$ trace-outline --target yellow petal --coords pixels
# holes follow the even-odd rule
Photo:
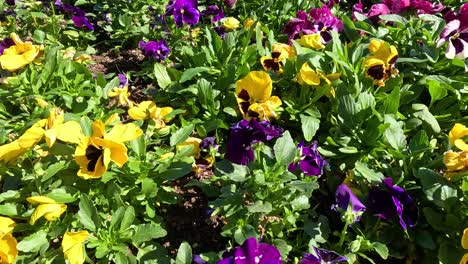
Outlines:
[[[53,146],[57,138],[57,133],[56,129],[52,128],[53,129],[46,130],[44,134],[45,139],[46,143],[50,149]]]
[[[319,33],[315,33],[317,34],[304,35],[297,41],[299,45],[303,46],[304,47],[316,49],[323,49],[324,47],[321,35]]]
[[[265,101],[271,96],[272,88],[272,81],[270,77],[267,72],[261,71],[252,71],[247,74],[247,76],[241,79],[236,82],[236,94],[238,95],[244,90],[247,92],[250,98],[250,101],[261,102]]]
[[[222,26],[227,30],[234,30],[240,27],[240,21],[233,17],[226,17],[221,20]]]
[[[95,137],[100,137],[100,138],[104,137],[105,131],[105,127],[104,123],[100,120],[97,120],[93,122],[92,129],[93,127],[93,132],[92,136]]]
[[[363,66],[366,68],[370,68],[371,67],[380,65],[385,66],[385,62],[377,58],[373,57],[368,57],[364,62]]]
[[[320,83],[320,75],[319,75],[310,67],[308,63],[304,63],[301,68],[297,78],[299,83],[303,85],[303,84],[312,85],[319,85]]]
[[[31,196],[33,197],[29,197],[26,199],[29,203],[34,204],[56,204],[58,203],[54,200],[48,197],[44,196]]]
[[[176,146],[177,151],[181,151],[184,148],[191,146],[192,148],[191,152],[186,154],[189,156],[193,156],[197,158],[200,156],[200,146],[199,146],[202,140],[198,138],[193,137],[189,137],[188,139],[181,143]]]
[[[62,124],[56,128],[57,138],[60,140],[68,143],[77,144],[81,141],[84,136],[81,127],[79,123],[74,121],[69,121],[67,122]]]
[[[287,58],[291,58],[295,56],[296,54],[294,47],[283,43],[276,43],[272,45],[272,51],[275,52],[280,52],[281,54],[279,58],[280,59]]]
[[[7,233],[11,233],[16,225],[16,224],[11,218],[5,217],[0,216],[0,233],[7,234]]]
[[[446,167],[447,167],[447,171],[460,171],[465,169],[468,168],[468,151],[458,152],[449,151],[444,154],[443,161]]]
[[[30,149],[32,147],[40,141],[44,135],[45,131],[42,125],[46,123],[47,121],[48,120],[44,119],[38,122],[32,126],[32,127],[27,130],[26,130],[24,134],[18,138],[18,142],[21,147],[26,149]]]
[[[158,116],[166,122],[170,122],[171,121],[173,117],[167,118],[166,116],[173,111],[173,108],[171,107],[164,107],[160,108],[158,107],[156,112],[157,116]]]
[[[468,249],[468,228],[465,228],[463,232],[462,238],[461,240],[461,244],[464,249]]]
[[[119,116],[118,113],[116,113],[112,114],[105,122],[105,125],[110,125],[114,123],[115,122],[120,122]]]
[[[10,234],[9,233],[4,235],[4,236],[0,238],[0,258],[1,264],[10,264],[14,262],[18,254],[18,250],[16,249],[17,243],[16,239]]]
[[[19,143],[18,141],[13,141],[13,142],[0,146],[0,161],[2,161],[6,163],[8,163],[13,160],[14,160],[19,156],[26,152],[29,149],[22,148]]]
[[[459,263],[460,264],[464,264],[468,263],[468,253],[465,253]]]
[[[466,151],[468,151],[468,143],[467,145],[463,138],[467,136],[468,136],[468,128],[460,123],[456,123],[449,133],[449,138],[450,144],[455,146],[461,150]]]
[[[16,33],[12,33],[11,32],[10,37],[13,41],[15,44],[16,45],[20,45],[24,44],[22,40],[20,38]]]
[[[373,39],[369,45],[368,49],[374,56],[374,57],[383,61],[387,64],[396,63],[394,62],[398,55],[398,51],[397,51],[395,46],[391,45],[384,41],[381,41]]]
[[[85,240],[89,237],[89,233],[86,231],[80,231],[78,232],[66,232],[63,237],[62,243],[62,247],[65,258],[72,264],[83,264],[85,260],[85,249],[84,244]]]
[[[49,105],[45,100],[35,97],[36,102],[38,106],[42,108],[46,108]]]
[[[42,204],[38,205],[32,214],[30,218],[30,224],[33,225],[37,220],[43,216],[49,221],[51,221],[59,217],[66,209],[66,205],[62,204],[58,204],[54,203],[55,204]]]
[[[128,161],[127,150],[126,146],[121,143],[122,142],[117,142],[110,140],[97,138],[93,140],[95,141],[97,145],[101,146],[104,150],[103,155],[103,162],[106,167],[107,167],[110,161],[111,160],[116,163],[119,167],[121,167]]]
[[[137,138],[143,134],[143,132],[139,127],[132,123],[127,123],[129,124],[118,124],[113,127],[110,132],[105,135],[104,138],[112,141],[119,142],[124,142],[133,140]]]

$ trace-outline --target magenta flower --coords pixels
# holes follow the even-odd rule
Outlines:
[[[183,24],[196,25],[199,21],[200,14],[197,8],[198,4],[197,0],[170,0],[166,8],[166,15],[173,15],[176,26],[181,28]]]
[[[246,240],[242,245],[237,247],[230,251],[223,254],[223,258],[216,263],[218,264],[282,264],[281,254],[274,246],[266,243],[259,243],[255,237],[251,237]]]
[[[336,253],[336,252],[318,248],[314,247],[313,246],[314,254],[304,253],[304,258],[299,261],[299,264],[322,264],[326,263],[329,264],[333,264],[345,262],[347,261],[347,258]]]
[[[439,47],[448,41],[448,44],[445,55],[448,59],[452,59],[456,57],[463,60],[468,58],[468,3],[463,4],[458,13],[450,12],[446,14],[445,18],[448,23],[441,33],[439,41],[437,43],[437,47]]]
[[[162,40],[158,41],[147,41],[149,42],[141,41],[139,43],[139,47],[142,51],[145,56],[154,58],[157,61],[161,61],[166,60],[166,59],[170,52],[170,48],[167,45],[166,41],[165,40]]]
[[[338,187],[335,194],[336,203],[333,207],[335,210],[339,208],[344,211],[347,212],[349,206],[351,206],[351,212],[354,216],[354,223],[359,221],[363,212],[367,209],[355,195],[349,187],[345,184],[342,184],[338,186]]]
[[[403,188],[392,184],[392,178],[386,178],[382,181],[383,185],[383,188],[373,188],[369,190],[368,199],[369,206],[368,207],[371,213],[376,215],[383,220],[388,220],[398,215],[401,227],[405,230],[409,227],[414,227],[419,216],[419,212],[416,204]]]
[[[250,121],[242,120],[240,122],[236,123],[230,127],[230,135],[227,144],[225,158],[230,161],[237,164],[245,165],[254,160],[254,152],[252,148],[252,144],[268,141],[281,136],[283,132],[282,128],[276,126],[272,126],[269,121],[258,122],[256,119],[252,118]]]
[[[320,154],[317,149],[318,144],[317,141],[313,141],[311,145],[307,147],[303,141],[297,146],[301,154],[300,161],[292,163],[288,166],[288,170],[292,172],[293,171],[297,170],[298,166],[303,171],[306,176],[316,176],[320,177],[323,173],[323,169],[330,165],[324,160]]]

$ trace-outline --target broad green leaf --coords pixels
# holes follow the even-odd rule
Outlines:
[[[364,178],[370,182],[380,183],[385,178],[384,176],[381,172],[377,172],[374,170],[368,167],[367,164],[359,161],[358,160],[355,164],[355,170],[356,176],[359,176]]]
[[[78,218],[81,223],[86,228],[92,231],[95,231],[97,227],[100,227],[100,221],[99,217],[97,213],[97,210],[93,203],[86,194],[81,194],[79,205]]]
[[[372,243],[373,246],[375,251],[379,254],[382,259],[387,259],[388,257],[389,251],[386,245],[378,242],[376,242]]]
[[[38,252],[43,246],[48,245],[47,232],[43,230],[39,230],[39,231],[28,236],[23,238],[17,245],[17,249],[20,251],[25,252]]]
[[[167,169],[166,169],[157,175],[159,177],[164,180],[171,181],[182,177],[188,174],[192,171],[192,165],[191,163],[183,162],[175,162]]]
[[[387,96],[386,97],[384,101],[384,114],[397,114],[400,102],[400,88],[399,86],[395,86],[391,93]]]
[[[318,118],[306,115],[300,115],[301,121],[301,125],[302,131],[304,135],[304,139],[307,141],[311,141],[314,136],[319,128],[320,124],[320,120]]]
[[[238,228],[234,233],[234,238],[237,244],[241,245],[249,238],[253,237],[257,237],[256,228],[248,224]]]
[[[440,133],[441,129],[438,123],[438,122],[426,106],[422,104],[413,104],[412,107],[414,111],[413,115],[418,118],[431,128],[434,133]]]
[[[156,79],[159,86],[163,89],[167,88],[172,82],[172,81],[169,75],[165,66],[159,63],[155,63],[154,68],[154,74]]]
[[[187,242],[183,241],[179,247],[176,258],[176,264],[191,264],[192,262],[192,250],[190,246]]]
[[[135,229],[135,233],[133,237],[132,236],[132,241],[137,244],[166,236],[167,235],[167,231],[160,226],[159,224],[155,224],[151,223],[152,224],[141,224],[136,226]]]
[[[443,83],[436,81],[437,80],[428,79],[426,83],[427,83],[428,89],[431,96],[431,104],[447,96],[447,89]]]
[[[259,212],[268,213],[272,211],[272,207],[271,203],[267,202],[260,201],[256,201],[253,205],[247,206],[248,211],[252,213],[257,213]]]
[[[389,144],[389,145],[395,149],[400,150],[404,149],[406,146],[406,137],[405,137],[401,122],[397,122],[391,115],[385,115],[384,120],[385,123],[390,125],[389,126],[385,131],[384,133],[384,137]]]
[[[179,83],[182,83],[192,79],[198,74],[204,72],[208,71],[211,69],[207,67],[194,67],[196,68],[191,68],[184,71],[179,81]]]
[[[135,218],[135,211],[133,207],[134,206],[128,206],[125,208],[125,212],[124,215],[120,224],[120,230],[122,231],[130,227],[130,225],[134,222]]]
[[[192,134],[194,127],[194,125],[192,124],[188,125],[188,126],[181,128],[174,133],[170,138],[170,144],[171,146],[175,146],[183,142]]]
[[[291,163],[294,159],[296,156],[297,148],[288,130],[284,132],[282,137],[278,139],[277,140],[274,146],[274,152],[277,162],[282,165],[286,165]]]
[[[236,164],[232,163],[231,162],[226,160],[222,160],[222,161],[216,163],[215,171],[215,175],[219,177],[225,176],[232,180],[237,182],[241,182],[245,181],[248,170],[246,166]]]

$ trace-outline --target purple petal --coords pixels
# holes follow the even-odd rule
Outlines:
[[[447,39],[457,31],[460,27],[460,21],[458,20],[454,20],[450,22],[445,26],[445,27],[441,33],[439,37]]]
[[[345,184],[342,184],[338,186],[338,187],[335,194],[336,202],[339,207],[344,210],[347,210],[348,207],[351,202],[353,212],[362,212],[366,210],[366,208],[361,202],[355,195],[349,187]]]

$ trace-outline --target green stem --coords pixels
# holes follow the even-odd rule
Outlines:
[[[347,221],[344,226],[341,233],[339,243],[338,241],[338,246],[341,248],[344,242],[347,231],[347,229],[349,225],[348,221]]]

